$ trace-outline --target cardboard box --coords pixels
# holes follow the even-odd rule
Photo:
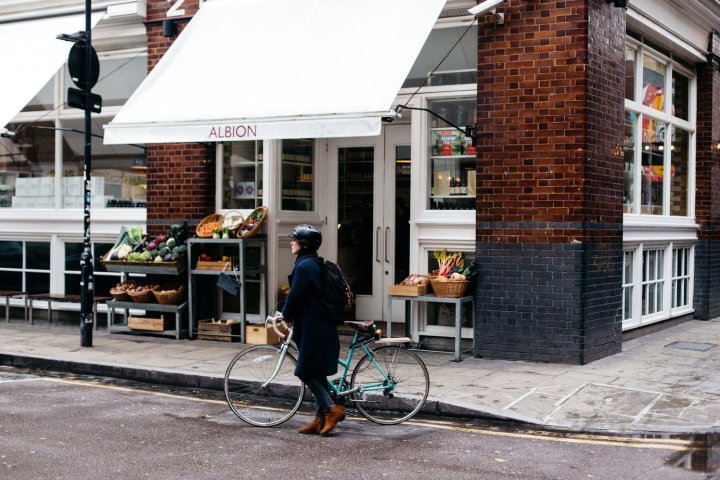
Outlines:
[[[55,177],[41,177],[38,179],[39,183],[39,196],[50,196],[54,195],[54,189]]]
[[[240,341],[241,323],[236,320],[201,320],[198,324],[198,339],[203,340],[209,340],[229,342]]]
[[[389,287],[389,294],[399,296],[418,296],[425,295],[428,290],[428,285],[394,285]]]
[[[250,344],[275,344],[280,343],[281,340],[271,326],[259,325],[247,325],[245,333],[245,343]]]
[[[128,316],[128,327],[133,330],[156,331],[163,331],[172,328],[172,321],[169,317],[167,318],[162,314],[160,318]]]
[[[31,197],[35,197],[40,196],[41,189],[40,188],[40,177],[33,177],[31,178],[26,178],[27,186],[27,196]]]

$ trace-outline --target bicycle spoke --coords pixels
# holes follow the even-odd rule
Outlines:
[[[429,379],[426,367],[417,355],[403,348],[395,346],[380,347],[372,352],[372,356],[365,356],[358,364],[353,372],[351,383],[352,388],[360,386],[360,393],[354,396],[355,404],[360,413],[373,422],[384,424],[395,424],[409,419],[421,409],[427,398],[429,390]]]
[[[262,345],[250,348],[238,354],[229,365],[225,377],[225,392],[228,403],[233,412],[242,420],[257,426],[270,426],[279,424],[290,418],[299,408],[304,392],[304,386],[294,374],[296,360],[290,353],[286,354],[284,361],[274,378],[271,378],[279,363],[281,350],[275,347]]]

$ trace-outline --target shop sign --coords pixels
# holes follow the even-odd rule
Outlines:
[[[220,140],[223,139],[229,140],[252,139],[257,137],[257,125],[220,125],[216,126],[211,126],[208,139]]]

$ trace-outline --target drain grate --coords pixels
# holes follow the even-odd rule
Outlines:
[[[677,341],[670,344],[665,347],[684,350],[698,351],[703,352],[708,351],[717,346],[717,344],[708,343],[704,343],[688,342]]]

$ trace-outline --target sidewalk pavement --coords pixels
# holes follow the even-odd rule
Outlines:
[[[710,321],[690,321],[624,343],[621,353],[582,366],[482,359],[463,355],[463,362],[454,362],[450,353],[418,352],[428,367],[431,382],[430,395],[424,412],[480,418],[508,419],[543,426],[570,430],[633,433],[663,432],[668,433],[720,432],[720,318]],[[92,348],[81,348],[79,327],[36,322],[32,327],[19,319],[0,324],[0,365],[6,365],[105,376],[199,388],[222,389],[222,380],[226,366],[243,345],[209,341],[173,339],[95,331]]]

